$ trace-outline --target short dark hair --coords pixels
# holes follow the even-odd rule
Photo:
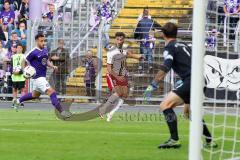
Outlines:
[[[164,34],[167,38],[176,38],[177,36],[178,29],[177,25],[171,22],[167,22],[162,28],[161,26],[161,29]]]
[[[115,35],[115,37],[121,37],[125,38],[126,37],[124,33],[122,32],[116,32]]]
[[[14,31],[10,33],[12,34],[10,35],[16,34],[18,33]]]
[[[7,0],[5,0],[4,3],[5,4],[6,3],[10,4],[11,3]]]
[[[23,49],[23,45],[21,43],[17,43],[16,47],[21,46]]]
[[[37,40],[42,37],[46,37],[41,33],[40,33],[35,36],[35,40]]]

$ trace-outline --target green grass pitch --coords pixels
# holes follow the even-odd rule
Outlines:
[[[40,111],[22,110],[18,112],[11,110],[2,109],[0,112],[0,160],[187,160],[188,154],[189,122],[179,117],[179,133],[182,146],[180,149],[175,149],[161,150],[157,149],[158,145],[169,138],[168,129],[164,121],[147,121],[144,117],[139,119],[125,116],[124,113],[119,113],[114,117],[113,121],[109,123],[101,119],[96,119],[91,121],[81,122],[66,122],[56,119],[53,111]],[[220,137],[222,134],[222,128],[218,127],[214,133],[216,137]],[[232,143],[224,143],[224,149],[229,149],[231,151]],[[231,130],[225,133],[226,136],[233,136],[235,132]],[[235,124],[235,118],[231,118],[227,123]],[[236,143],[236,151],[240,152],[240,143]],[[220,122],[224,121],[222,115],[215,120]],[[205,151],[204,154],[205,159],[209,159],[209,154]],[[219,154],[217,153],[214,159],[219,159]],[[207,117],[207,121],[211,121],[211,117]],[[240,130],[237,134],[239,140],[240,134]],[[220,148],[221,146],[221,141],[218,142]],[[227,154],[223,156],[230,157]]]

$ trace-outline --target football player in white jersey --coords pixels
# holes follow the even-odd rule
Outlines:
[[[100,117],[101,116],[105,113],[109,113],[107,115],[107,121],[110,121],[113,115],[120,107],[128,96],[128,73],[126,63],[126,59],[129,58],[139,59],[139,60],[143,58],[142,55],[138,54],[134,54],[130,51],[123,47],[124,42],[125,38],[125,34],[122,32],[117,32],[115,35],[115,46],[107,52],[107,71],[108,73],[107,78],[109,88],[113,88],[114,89],[114,93],[109,97],[107,101],[99,112]]]

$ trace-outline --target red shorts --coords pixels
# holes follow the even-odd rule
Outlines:
[[[128,80],[126,76],[124,81],[120,81],[113,76],[109,74],[107,74],[106,77],[108,88],[111,92],[112,90],[115,86],[128,86]]]

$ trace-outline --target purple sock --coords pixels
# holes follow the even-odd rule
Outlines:
[[[28,100],[35,99],[32,97],[32,93],[28,93],[20,97],[19,102],[21,103]]]
[[[57,97],[56,92],[53,92],[50,96],[51,101],[53,106],[61,113],[63,110],[60,103],[59,102]]]

